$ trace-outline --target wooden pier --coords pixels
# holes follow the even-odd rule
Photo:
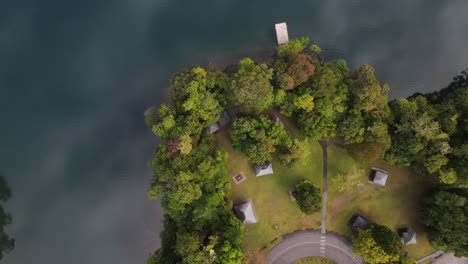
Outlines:
[[[287,24],[284,22],[282,23],[275,24],[275,28],[277,37],[278,45],[289,42],[289,40],[287,28]]]

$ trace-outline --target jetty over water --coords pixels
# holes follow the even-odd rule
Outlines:
[[[277,37],[278,45],[289,42],[289,40],[287,28],[287,24],[284,22],[282,23],[275,24],[275,28]]]

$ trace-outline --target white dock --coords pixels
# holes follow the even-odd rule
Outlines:
[[[287,28],[287,24],[284,22],[282,23],[275,24],[275,28],[277,37],[278,45],[289,42],[289,40]]]

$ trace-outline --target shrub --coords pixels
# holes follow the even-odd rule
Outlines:
[[[321,197],[320,190],[316,187],[309,181],[304,180],[300,182],[296,185],[296,191],[297,193],[296,200],[302,212],[306,214],[312,214],[320,210],[321,206]]]

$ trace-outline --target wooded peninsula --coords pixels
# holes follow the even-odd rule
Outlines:
[[[303,37],[278,46],[275,56],[258,63],[249,58],[241,59],[235,70],[205,69],[195,65],[172,76],[169,89],[170,103],[147,109],[144,122],[161,141],[149,163],[154,173],[148,192],[149,199],[160,199],[165,213],[161,248],[149,257],[148,263],[182,263],[186,264],[213,263],[260,263],[275,238],[298,229],[317,229],[320,209],[321,154],[318,142],[330,142],[342,147],[328,158],[336,161],[329,165],[330,181],[330,216],[328,228],[353,240],[354,252],[368,263],[415,263],[415,259],[438,249],[461,256],[468,256],[468,144],[468,72],[464,71],[445,88],[429,94],[415,94],[407,98],[388,101],[389,85],[380,83],[376,78],[372,66],[365,64],[350,69],[344,60],[325,60],[320,48]],[[420,248],[405,250],[394,227],[402,223],[420,226],[421,239]],[[368,187],[366,171],[376,164],[389,167],[391,185],[378,190]],[[367,213],[375,224],[354,234],[347,230],[346,221],[355,211]],[[235,203],[248,199],[255,208],[259,223],[249,225],[234,211]],[[386,220],[393,203],[397,209],[404,207],[405,199],[413,201],[405,219]],[[373,193],[377,204],[361,208],[365,193]],[[254,174],[271,166],[272,176],[257,178]],[[345,197],[350,201],[348,205],[340,205],[339,201]],[[409,175],[398,175],[405,169]],[[353,165],[343,168],[345,161]]]

